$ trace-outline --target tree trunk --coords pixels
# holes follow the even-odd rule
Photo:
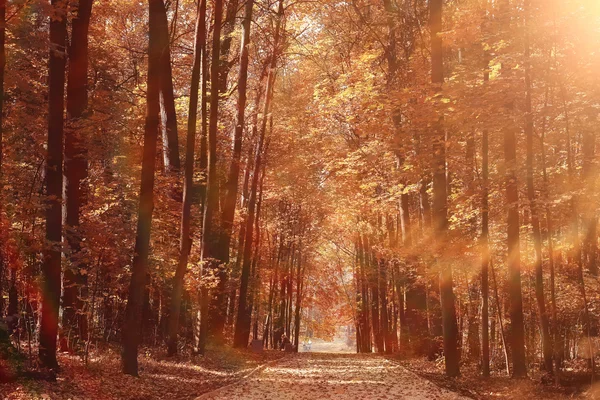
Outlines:
[[[482,330],[481,334],[482,338],[482,373],[484,377],[490,377],[490,349],[489,326],[489,266],[490,262],[489,239],[489,132],[485,128],[482,133],[482,204],[481,253],[481,275],[482,307],[481,326]],[[489,52],[484,49],[484,72],[483,79],[485,85],[489,80]]]
[[[434,231],[435,238],[439,252],[445,250],[447,231],[447,182],[446,159],[446,143],[444,131],[442,126],[443,118],[440,113],[434,127],[435,133],[433,147],[434,160],[433,173],[433,209]],[[458,346],[458,330],[454,300],[451,263],[445,263],[439,267],[441,271],[439,279],[444,348],[446,375],[453,377],[459,375],[459,364],[460,356]],[[431,0],[429,4],[430,12],[432,82],[439,91],[444,81],[443,74],[443,56],[442,39],[439,35],[442,30],[442,0]]]
[[[82,309],[82,299],[87,283],[87,275],[80,272],[87,269],[82,259],[81,246],[82,235],[79,230],[81,207],[86,202],[87,192],[85,185],[88,167],[84,120],[88,102],[87,87],[88,55],[88,34],[93,0],[79,0],[76,17],[72,21],[71,43],[69,49],[69,63],[67,89],[67,117],[65,135],[65,158],[64,162],[65,172],[65,192],[66,198],[65,211],[66,237],[70,251],[70,266],[65,269],[63,279],[63,305],[62,326],[63,332],[74,330],[79,325],[78,337],[82,340],[87,340],[87,318]],[[61,349],[66,350],[72,348],[64,336],[61,341]]]
[[[48,94],[49,104],[46,168],[45,174],[46,182],[46,243],[42,267],[43,287],[42,310],[39,343],[39,357],[43,366],[50,368],[57,368],[56,351],[60,297],[61,293],[61,254],[62,220],[63,162],[64,108],[67,23],[66,10],[63,3],[58,0],[51,0],[52,14],[49,25],[50,41],[49,67],[48,74],[49,90]]]
[[[301,306],[302,296],[303,278],[304,268],[302,268],[302,255],[301,251],[298,260],[297,268],[296,299],[295,309],[294,330],[294,346],[295,352],[298,352],[299,344],[300,325],[301,319]]]
[[[191,229],[191,208],[193,193],[194,157],[195,149],[197,116],[202,58],[206,40],[206,28],[205,24],[206,8],[206,0],[202,0],[199,7],[197,16],[193,65],[192,70],[187,129],[184,189],[180,230],[180,255],[176,273],[174,278],[168,326],[168,354],[173,355],[177,353],[177,338],[184,276],[187,268],[188,260],[192,244]]]
[[[160,100],[161,53],[159,32],[160,16],[161,9],[164,5],[161,0],[149,0],[149,34],[146,118],[144,138],[141,181],[136,239],[131,278],[122,335],[122,360],[123,372],[134,376],[138,376],[137,352],[140,338],[139,329],[142,323],[142,316],[150,242],[150,236],[153,207],[153,194],[157,139],[159,126]]]
[[[263,154],[263,150],[268,117],[270,112],[270,105],[272,100],[276,69],[281,24],[283,16],[283,0],[280,0],[278,10],[274,38],[273,50],[267,83],[261,128],[256,151],[256,157],[253,174],[246,223],[243,258],[240,285],[240,290],[238,302],[238,312],[235,329],[234,338],[234,347],[240,348],[247,346],[250,332],[251,315],[248,306],[248,283],[251,265],[253,228],[252,222],[254,219],[258,182]]]
[[[211,82],[210,113],[208,135],[208,167],[207,192],[204,212],[203,235],[203,247],[202,256],[204,263],[203,269],[214,270],[219,280],[223,278],[223,268],[219,267],[218,253],[219,239],[219,220],[218,216],[219,198],[219,187],[217,165],[217,140],[219,97],[219,76],[220,42],[223,8],[223,0],[215,0],[213,14],[214,21],[213,26],[212,60],[211,67]],[[203,303],[202,308],[206,311],[202,313],[201,332],[207,332],[201,336],[208,334],[209,324],[208,305]],[[207,293],[201,297],[203,302],[210,302]],[[221,336],[214,338],[218,341],[222,340]],[[207,339],[205,336],[202,341],[205,345]],[[204,354],[204,346],[199,350]],[[220,310],[219,303],[215,309]]]
[[[245,13],[242,28],[243,29],[241,43],[240,65],[238,81],[238,91],[237,120],[234,135],[234,144],[228,179],[226,185],[226,191],[221,218],[222,228],[222,238],[220,246],[221,252],[221,260],[226,265],[229,261],[229,256],[238,189],[238,183],[240,171],[240,163],[242,148],[243,133],[245,124],[245,112],[247,97],[247,87],[251,22],[254,0],[247,0],[245,6]],[[215,330],[222,332],[225,323],[224,318],[220,318],[214,323],[224,325],[222,326],[215,326]]]
[[[4,106],[4,84],[5,78],[6,56],[6,0],[0,0],[0,234],[3,234],[4,226],[3,220],[4,200],[3,191],[4,193],[3,158],[3,154],[4,150],[3,146]],[[5,260],[6,258],[3,249],[0,249],[0,318],[4,318],[4,306],[5,304],[3,292],[3,284],[4,280],[8,280],[8,273],[9,268]]]
[[[510,306],[511,326],[511,345],[513,365],[513,377],[521,378],[527,375],[525,348],[525,333],[524,326],[520,268],[519,219],[518,189],[517,182],[516,135],[513,127],[505,127],[504,132],[504,147],[506,166],[506,195],[508,214],[507,212],[508,270],[508,290]]]
[[[535,273],[535,292],[539,313],[542,347],[545,370],[549,373],[553,373],[552,348],[552,343],[549,330],[549,320],[546,308],[543,283],[542,237],[540,229],[539,214],[534,185],[534,169],[533,164],[534,160],[533,139],[533,132],[534,128],[533,123],[531,91],[531,74],[529,36],[527,29],[527,22],[530,16],[526,14],[526,26],[525,33],[526,37],[525,46],[525,83],[526,87],[525,116],[525,124],[526,146],[527,157],[526,161],[527,179],[527,193],[529,202],[535,255],[534,267]],[[529,0],[525,1],[525,12],[529,14]]]
[[[552,218],[551,214],[549,196],[549,187],[548,176],[546,166],[545,139],[546,121],[544,118],[544,124],[541,130],[540,138],[541,154],[541,163],[543,178],[545,212],[548,247],[548,261],[550,273],[550,298],[552,314],[552,339],[554,350],[554,358],[556,374],[554,379],[558,380],[561,367],[561,354],[559,342],[560,333],[559,333],[557,309],[556,303],[555,282],[555,259],[554,254]],[[547,106],[547,96],[548,90],[546,90],[546,95],[545,106]]]

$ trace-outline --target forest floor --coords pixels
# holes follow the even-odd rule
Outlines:
[[[0,384],[0,399],[5,400],[37,399],[52,400],[72,399],[101,400],[124,399],[130,400],[163,399],[193,399],[216,388],[236,382],[256,368],[270,361],[282,357],[285,353],[274,351],[266,351],[260,354],[226,348],[213,349],[209,348],[205,357],[184,355],[169,358],[163,353],[152,354],[150,351],[139,356],[140,370],[140,377],[137,378],[122,374],[120,366],[120,357],[117,351],[105,351],[101,355],[91,358],[87,367],[80,357],[63,354],[58,355],[61,368],[55,382],[22,378],[14,382]]]
[[[270,366],[266,367],[263,371],[237,383],[204,395],[197,400],[219,400],[242,399],[252,400],[263,399],[292,400],[314,400],[319,399],[353,400],[357,399],[366,400],[395,400],[399,399],[414,400],[458,400],[466,398],[458,394],[438,386],[416,375],[397,363],[375,354],[363,355],[356,354],[322,353],[307,352],[291,355]]]
[[[461,376],[457,378],[445,378],[443,361],[430,361],[420,358],[400,359],[401,364],[421,377],[429,380],[440,386],[476,400],[485,399],[514,399],[543,400],[566,399],[600,399],[600,385],[590,388],[590,375],[586,372],[579,372],[586,368],[582,365],[571,366],[563,373],[560,384],[555,384],[552,378],[540,372],[529,371],[529,378],[520,380],[512,379],[507,376],[505,371],[499,371],[493,372],[491,377],[487,379],[482,378],[476,365],[469,364],[461,366]]]

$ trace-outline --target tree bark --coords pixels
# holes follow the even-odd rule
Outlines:
[[[254,219],[258,182],[263,154],[263,150],[267,124],[273,93],[273,87],[275,83],[275,79],[278,49],[280,37],[280,31],[283,15],[283,0],[279,0],[279,4],[275,29],[272,56],[269,69],[261,127],[260,134],[257,147],[249,201],[244,243],[244,247],[238,304],[238,312],[236,322],[234,337],[234,347],[239,348],[247,346],[250,332],[251,315],[248,309],[248,283],[251,265],[253,228],[252,222]]]
[[[5,78],[6,56],[6,0],[0,0],[0,230],[4,229],[3,222],[4,198],[3,193],[4,189],[3,162],[3,149],[4,103],[4,84]],[[8,280],[8,273],[9,268],[5,262],[5,256],[4,251],[0,248],[0,318],[4,318],[4,307],[5,303],[3,293],[3,284],[4,280]]]
[[[249,57],[250,34],[252,15],[252,11],[254,4],[254,0],[247,0],[245,6],[245,12],[244,19],[242,23],[242,32],[239,75],[238,80],[238,91],[237,120],[234,135],[234,144],[232,158],[230,166],[228,178],[225,189],[226,191],[221,218],[222,228],[222,238],[220,246],[222,262],[226,264],[229,262],[229,256],[238,189],[238,183],[240,171],[240,164],[242,148],[243,133],[245,124],[245,111],[247,99],[247,88]],[[224,316],[214,323],[220,323],[223,326],[216,326],[214,330],[222,332],[225,321]]]
[[[46,212],[46,231],[45,235],[46,243],[42,267],[43,287],[42,310],[39,343],[39,357],[43,366],[50,368],[58,368],[56,355],[60,296],[61,294],[61,260],[62,214],[63,167],[64,109],[66,54],[67,20],[66,9],[63,3],[58,0],[51,0],[52,5],[49,25],[50,43],[49,66],[48,74],[49,90],[48,95],[49,103],[47,149],[45,178]]]
[[[206,40],[206,0],[201,0],[197,14],[193,65],[192,70],[187,129],[184,189],[180,230],[180,255],[176,273],[174,278],[168,326],[168,354],[173,355],[177,353],[177,338],[184,276],[186,271],[192,243],[191,230],[191,209],[193,193],[194,158],[196,137],[196,130],[202,59]]]
[[[482,318],[481,322],[482,334],[482,373],[484,377],[489,377],[490,373],[490,351],[489,328],[489,231],[489,144],[488,131],[484,130],[482,136],[482,175],[483,179],[482,190],[482,222],[481,245],[481,279],[482,301]]]
[[[485,128],[482,133],[482,203],[481,258],[481,269],[482,313],[481,319],[482,351],[482,374],[485,378],[490,376],[490,349],[489,326],[489,268],[490,260],[489,237],[489,132]],[[489,81],[490,74],[489,61],[489,51],[484,50],[484,67],[483,78],[485,86]]]
[[[447,239],[447,181],[446,158],[446,141],[442,124],[443,118],[440,113],[439,119],[434,125],[434,133],[433,152],[434,156],[433,177],[433,209],[434,231],[438,252],[444,250]],[[452,271],[450,263],[445,263],[440,268],[440,294],[446,375],[451,377],[459,375],[459,365],[460,355],[458,347],[458,329],[454,301]],[[436,86],[436,90],[440,90],[444,81],[443,72],[443,56],[442,39],[439,35],[442,30],[442,0],[431,0],[429,4],[430,12],[432,83]]]
[[[139,331],[142,321],[142,317],[150,243],[151,224],[153,208],[153,197],[156,150],[158,137],[160,105],[161,54],[159,30],[161,8],[165,6],[161,0],[149,0],[149,34],[146,118],[143,150],[142,169],[137,228],[134,256],[132,266],[132,273],[122,333],[122,362],[123,372],[137,377],[138,371],[137,354],[140,337]]]
[[[66,209],[65,215],[66,235],[70,250],[70,266],[65,269],[63,279],[63,306],[62,327],[63,331],[76,329],[77,324],[79,329],[78,335],[81,340],[87,340],[87,320],[86,315],[82,309],[84,295],[87,284],[87,269],[81,249],[82,234],[79,230],[81,209],[87,200],[87,192],[85,180],[88,174],[88,166],[84,119],[88,104],[87,83],[88,61],[88,36],[93,0],[80,0],[78,4],[77,13],[72,22],[71,43],[69,49],[69,62],[67,86],[67,115],[64,153]],[[65,350],[72,348],[64,337],[61,341],[61,346]]]
[[[214,4],[213,15],[214,20],[213,25],[211,76],[210,113],[208,135],[208,157],[207,192],[204,212],[203,235],[203,247],[202,256],[204,263],[203,268],[207,270],[215,270],[218,278],[223,280],[223,268],[219,267],[218,253],[219,239],[219,220],[218,216],[219,198],[219,185],[217,172],[217,140],[219,97],[220,41],[223,9],[223,0],[216,0]],[[203,354],[209,328],[208,304],[203,304],[201,330],[203,338],[200,352]],[[202,302],[210,302],[207,292],[202,297]],[[215,310],[221,310],[218,303]],[[221,341],[222,337],[216,337],[217,341]]]
[[[513,366],[513,377],[521,378],[527,375],[525,348],[525,336],[523,312],[520,263],[519,226],[519,213],[517,177],[516,172],[517,168],[516,149],[516,135],[513,127],[505,127],[504,132],[504,147],[506,166],[506,179],[507,225],[508,257],[507,261],[508,271],[508,290],[510,306],[511,326],[511,343]]]
[[[534,246],[535,259],[534,263],[535,277],[535,292],[539,313],[542,348],[545,370],[549,373],[553,373],[552,348],[552,343],[549,330],[549,320],[546,308],[543,283],[542,237],[540,229],[539,214],[534,184],[534,169],[533,164],[534,160],[533,139],[533,120],[531,90],[532,92],[530,55],[529,34],[527,30],[530,2],[526,0],[525,5],[526,18],[525,41],[525,84],[526,88],[525,111],[526,158],[527,186],[527,192],[529,203]]]

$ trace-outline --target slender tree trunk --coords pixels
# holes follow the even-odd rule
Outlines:
[[[482,259],[481,270],[482,306],[482,320],[481,324],[482,330],[482,372],[484,377],[489,377],[490,373],[490,352],[489,329],[489,203],[488,199],[489,195],[489,146],[488,131],[484,129],[482,139],[482,174],[483,178],[482,203],[482,223],[481,246]]]
[[[201,97],[201,133],[200,144],[199,167],[201,175],[201,181],[198,188],[200,205],[199,215],[203,216],[206,205],[208,161],[208,99],[207,92],[209,68],[207,45],[206,39],[207,35],[206,20],[205,21],[205,44],[202,49],[200,99]],[[199,308],[196,313],[194,344],[194,353],[203,353],[206,345],[207,330],[206,315],[208,311],[208,291],[206,287],[201,287],[198,291],[198,298]],[[202,217],[200,223],[200,242],[198,245],[200,249],[204,249],[204,218]],[[206,320],[202,325],[202,318]],[[203,268],[203,274],[207,269]]]
[[[225,192],[221,202],[223,208],[220,221],[221,225],[218,239],[220,243],[216,247],[217,254],[214,257],[220,261],[219,268],[217,273],[219,278],[213,297],[213,306],[214,310],[211,315],[211,324],[210,328],[212,336],[216,338],[218,342],[223,342],[223,333],[227,317],[227,291],[229,278],[228,267],[230,256],[231,228],[227,227],[229,219],[225,219],[226,207],[228,207],[228,200],[230,185],[230,175],[225,184]],[[227,83],[230,70],[233,63],[228,60],[232,41],[232,36],[236,23],[236,19],[238,8],[238,0],[231,0],[227,2],[225,14],[225,18],[222,24],[222,31],[220,47],[219,61],[218,91],[220,97],[227,92]],[[239,166],[239,155],[236,154],[236,140],[234,137],[234,150],[232,156],[232,162],[237,158]],[[241,150],[241,136],[240,138],[240,152]],[[235,210],[235,198],[234,200],[234,212]]]
[[[206,28],[205,24],[206,10],[206,0],[201,0],[197,15],[194,54],[191,82],[188,117],[184,187],[182,211],[180,230],[180,254],[176,273],[174,278],[168,326],[168,354],[173,355],[177,353],[177,338],[184,276],[187,268],[188,260],[192,244],[191,229],[191,209],[193,193],[194,158],[196,135],[196,130],[202,58],[206,40]]]
[[[159,98],[160,88],[161,64],[160,60],[161,54],[158,27],[160,23],[160,12],[163,5],[162,0],[149,0],[149,35],[146,119],[145,127],[142,166],[142,174],[140,191],[136,241],[132,269],[132,273],[122,333],[122,357],[123,373],[138,376],[137,352],[140,339],[139,330],[142,323],[142,316],[150,243],[150,236],[153,207],[153,195],[157,140],[159,125],[160,102]]]
[[[228,263],[236,204],[237,197],[243,134],[245,123],[245,112],[247,97],[247,87],[249,56],[250,34],[252,15],[252,11],[254,4],[254,0],[247,0],[245,6],[245,13],[242,28],[243,29],[241,42],[240,65],[238,81],[238,91],[237,120],[234,135],[234,144],[228,179],[226,185],[226,190],[221,219],[222,224],[221,257],[223,263]],[[222,331],[225,323],[224,318],[219,318],[218,322],[224,325],[214,327],[218,331]]]
[[[558,316],[556,303],[555,282],[555,262],[553,240],[553,231],[552,220],[549,197],[549,185],[546,164],[545,141],[545,123],[540,133],[541,143],[541,160],[543,177],[545,210],[546,216],[546,225],[548,244],[548,261],[550,273],[550,296],[552,315],[553,326],[552,333],[552,339],[554,350],[554,357],[556,373],[555,380],[560,372],[561,364],[561,355],[559,343],[560,334],[558,324]]]
[[[529,34],[526,27],[525,70],[526,100],[525,103],[525,129],[527,158],[526,162],[527,176],[527,191],[530,209],[534,245],[535,259],[534,263],[535,277],[535,292],[539,313],[541,338],[545,370],[550,373],[553,372],[552,349],[552,343],[549,330],[549,319],[546,310],[543,281],[542,239],[540,230],[539,213],[534,185],[534,169],[533,164],[534,160],[533,139],[533,132],[534,128],[533,123],[531,91],[531,74],[530,57]],[[529,14],[529,0],[525,2],[526,13]],[[527,21],[530,15],[526,15]]]
[[[238,311],[236,321],[233,346],[237,348],[245,348],[248,343],[250,333],[251,317],[251,310],[248,303],[248,292],[251,268],[254,227],[255,212],[256,206],[258,185],[263,152],[265,134],[265,130],[261,130],[256,156],[248,206],[248,214],[246,218],[246,227],[245,232],[244,245],[238,302]],[[270,101],[268,95],[266,104]],[[264,116],[268,115],[268,109]]]
[[[527,376],[525,348],[525,336],[521,282],[519,232],[519,205],[517,179],[516,136],[513,127],[505,127],[504,132],[504,147],[506,166],[506,195],[508,214],[507,212],[508,268],[508,292],[510,304],[511,328],[511,345],[513,365],[513,377],[521,378]]]
[[[46,168],[45,174],[46,182],[46,244],[42,267],[43,284],[42,289],[42,310],[39,343],[39,357],[43,366],[50,368],[58,368],[56,354],[60,297],[61,293],[61,254],[62,220],[63,162],[64,106],[66,58],[67,16],[64,4],[58,0],[52,0],[51,4],[49,69],[48,73],[49,91],[48,95],[49,103]]]
[[[85,204],[87,191],[85,187],[88,167],[84,120],[88,102],[87,85],[88,55],[88,34],[93,0],[80,0],[78,4],[77,13],[72,22],[72,30],[68,61],[69,65],[67,87],[67,117],[65,133],[64,159],[65,175],[65,213],[66,237],[70,251],[70,266],[65,269],[63,279],[63,301],[62,328],[64,333],[74,330],[79,324],[79,336],[81,340],[87,340],[87,319],[82,309],[82,299],[87,283],[86,274],[80,274],[81,270],[86,268],[81,251],[81,244],[82,236],[79,230],[81,206]],[[66,350],[72,348],[64,336],[61,341],[61,349]]]
[[[3,149],[4,103],[4,87],[6,60],[6,0],[0,0],[0,235],[4,229],[3,215],[4,205],[4,198],[3,193],[4,189],[3,162]],[[9,269],[5,262],[5,256],[4,251],[0,248],[0,318],[4,318],[4,310],[3,281],[9,278],[7,273]]]
[[[507,342],[505,332],[502,314],[503,313],[498,292],[498,286],[494,269],[493,264],[490,263],[491,270],[494,288],[494,297],[496,304],[496,308],[498,320],[500,327],[500,332],[504,355],[507,375],[510,375],[510,368],[508,350]]]
[[[218,124],[219,90],[220,42],[223,8],[223,0],[215,0],[213,14],[214,21],[213,26],[212,60],[211,69],[211,84],[210,113],[208,135],[208,165],[207,194],[204,212],[203,235],[203,248],[202,255],[204,263],[203,269],[214,270],[219,280],[223,278],[224,269],[219,267],[218,253],[219,239],[219,220],[218,216],[219,198],[219,185],[217,172],[217,136]],[[201,328],[203,339],[202,341],[205,345],[209,327],[208,304],[202,304],[203,311],[202,316]],[[210,302],[208,293],[202,297],[202,302]],[[215,340],[220,341],[223,340],[219,335]],[[218,303],[215,310],[220,310]],[[200,353],[205,353],[203,346]]]
[[[303,275],[304,269],[302,266],[302,253],[300,253],[298,261],[297,268],[296,299],[295,311],[294,328],[294,349],[296,353],[298,352],[299,344],[300,325],[301,319],[301,305],[302,297]]]
[[[433,178],[433,209],[435,238],[439,250],[443,251],[446,244],[447,228],[447,195],[446,142],[442,124],[444,118],[440,114],[434,127],[435,133],[433,148],[434,157]],[[446,374],[450,376],[456,376],[460,374],[459,367],[460,355],[458,347],[458,330],[454,300],[451,263],[445,263],[440,268],[440,293]],[[443,57],[442,38],[439,36],[442,30],[442,0],[431,0],[429,4],[430,10],[432,82],[440,90],[444,81],[443,74]]]
[[[489,325],[489,268],[490,260],[489,237],[489,132],[485,128],[482,133],[482,216],[481,249],[481,280],[482,302],[482,319],[481,323],[482,331],[482,375],[486,378],[490,376],[490,348]],[[489,81],[490,74],[489,61],[490,56],[488,50],[484,50],[484,67],[483,78],[485,86]]]
[[[390,331],[389,327],[387,289],[387,268],[386,261],[382,258],[378,260],[379,266],[379,272],[380,280],[379,284],[381,304],[381,332],[383,343],[381,350],[387,353],[391,353]]]
[[[275,79],[280,32],[283,15],[283,0],[280,0],[278,10],[274,38],[273,50],[267,83],[261,128],[257,147],[249,201],[244,243],[244,247],[239,296],[238,303],[238,312],[234,336],[234,347],[247,347],[250,330],[251,316],[247,301],[248,289],[248,283],[250,272],[252,249],[253,228],[252,223],[254,216],[256,201],[258,180],[260,173],[267,122],[270,111],[270,106],[272,99]]]

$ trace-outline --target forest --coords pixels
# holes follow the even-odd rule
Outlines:
[[[600,398],[598,361],[600,354],[600,182],[596,146],[600,121],[600,0],[0,0],[0,399],[95,398],[264,398],[259,376],[276,382],[274,398],[346,398]],[[336,341],[343,331],[354,355],[310,353],[312,340]],[[405,382],[443,392],[408,394]],[[318,388],[310,377],[315,369],[329,386]],[[294,382],[304,388],[294,394]]]

